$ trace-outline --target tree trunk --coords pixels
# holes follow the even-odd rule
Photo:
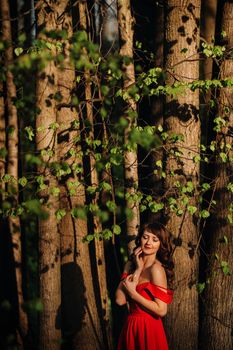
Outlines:
[[[88,244],[83,242],[83,239],[88,233],[86,221],[79,218],[73,218],[71,214],[72,209],[81,208],[86,204],[85,191],[83,184],[83,173],[75,173],[75,167],[83,168],[80,145],[75,142],[75,138],[79,138],[80,134],[80,130],[75,130],[72,126],[73,122],[78,121],[77,111],[70,107],[71,100],[75,84],[75,72],[73,64],[70,57],[70,49],[69,40],[63,42],[64,55],[65,59],[59,68],[58,73],[58,91],[60,95],[62,108],[58,108],[57,115],[57,121],[59,125],[58,142],[58,159],[61,164],[68,164],[72,171],[70,175],[65,175],[65,180],[61,179],[59,184],[60,192],[60,209],[67,211],[59,224],[59,230],[61,237],[61,264],[62,292],[62,329],[65,340],[73,349],[85,349],[83,350],[100,349],[103,347],[100,322],[94,293]],[[68,1],[62,3],[59,9],[61,27],[58,29],[67,29],[69,39],[73,36],[71,14],[65,9],[68,5]],[[68,338],[72,338],[70,345]]]
[[[132,197],[137,192],[138,186],[138,168],[137,149],[135,145],[135,149],[125,150],[124,154],[125,180],[125,184],[126,198],[129,196],[131,199],[126,199],[126,205],[130,215],[127,216],[126,221],[128,240],[128,251],[130,255],[134,247],[134,239],[136,234],[137,234],[140,222],[139,207],[137,201],[132,200]],[[122,68],[124,73],[123,90],[126,91],[135,84],[135,73],[133,59],[133,30],[132,26],[134,21],[131,12],[131,7],[130,0],[117,0],[118,14],[119,35],[120,41],[120,55],[131,59],[130,64],[124,64]],[[125,128],[124,143],[126,146],[129,142],[129,134],[133,127],[136,127],[137,123],[137,106],[135,100],[130,96],[127,101],[127,107],[124,115],[129,125]]]
[[[98,236],[102,231],[102,224],[99,217],[95,214],[93,216],[93,232],[95,236],[95,255],[99,292],[101,303],[101,318],[104,326],[103,333],[105,337],[105,345],[106,349],[111,347],[111,339],[110,316],[110,312],[108,302],[108,295],[106,273],[105,258],[104,247],[104,243],[102,238],[98,238]],[[90,126],[90,130],[88,136],[91,141],[94,141],[94,123],[92,95],[91,84],[91,76],[89,70],[85,69],[84,75],[85,83],[86,116]],[[99,181],[96,166],[96,162],[95,157],[94,150],[90,150],[90,183],[92,187],[99,187]],[[80,29],[87,32],[87,22],[86,18],[88,9],[87,7],[87,3],[79,3]],[[91,203],[98,206],[99,200],[99,193],[96,191]],[[84,54],[87,55],[85,48],[84,50]]]
[[[54,60],[50,60],[42,71],[38,72],[36,92],[36,101],[39,112],[36,119],[36,130],[37,128],[36,141],[37,151],[39,152],[44,163],[38,167],[38,175],[44,176],[46,187],[40,191],[40,199],[42,202],[42,209],[48,214],[46,219],[39,219],[38,225],[39,235],[39,255],[40,295],[43,305],[43,309],[40,315],[40,341],[39,348],[45,350],[55,350],[60,348],[61,334],[59,322],[61,302],[60,263],[60,236],[58,230],[56,216],[55,214],[58,208],[58,198],[52,193],[56,193],[57,181],[50,169],[50,164],[57,160],[56,151],[56,141],[57,143],[56,131],[51,125],[56,122],[56,108],[54,95],[57,91],[57,70]],[[56,50],[55,48],[56,40],[48,39],[42,33],[42,29],[49,31],[56,30],[57,21],[58,15],[56,5],[51,2],[47,3],[40,3],[41,6],[38,11],[38,20],[37,22],[39,30],[38,39],[48,41],[51,45],[50,54],[55,56]]]
[[[232,88],[222,88],[219,97],[219,115],[226,121],[226,125],[222,129],[217,136],[217,143],[219,147],[219,152],[225,152],[229,157],[227,162],[223,162],[219,157],[215,166],[216,172],[216,188],[215,197],[217,204],[213,213],[211,232],[209,232],[210,239],[209,282],[206,286],[204,298],[204,317],[201,329],[201,349],[209,350],[214,349],[228,350],[233,348],[232,329],[232,319],[233,299],[231,291],[233,284],[233,277],[232,273],[228,273],[228,265],[231,272],[233,269],[233,261],[232,248],[233,244],[232,229],[232,225],[227,221],[227,216],[232,214],[229,207],[232,206],[233,198],[232,192],[227,188],[233,173],[233,167],[232,160],[233,154],[232,147],[229,151],[228,146],[232,144],[233,106]],[[228,54],[222,64],[220,71],[222,79],[228,78],[232,78],[233,66],[233,62],[229,53],[232,51],[233,43],[233,5],[232,1],[224,1],[222,24],[222,31],[225,31],[227,35],[225,39]]]
[[[3,84],[1,80],[0,82],[0,151],[2,151],[2,155],[0,158],[0,178],[1,180],[5,173],[5,169],[6,161],[4,155],[5,150],[6,152],[6,143],[5,124],[5,109],[4,105],[3,88]],[[4,198],[5,186],[5,184],[2,180],[0,183],[0,201],[2,202]]]
[[[167,97],[165,126],[169,134],[183,134],[184,141],[175,142],[175,146],[171,143],[167,145],[166,177],[165,182],[167,195],[176,199],[176,205],[184,211],[177,214],[169,211],[167,228],[173,235],[173,241],[175,245],[174,255],[175,269],[175,296],[174,301],[170,307],[166,321],[166,325],[169,342],[172,349],[181,350],[192,350],[197,349],[198,333],[198,297],[196,287],[198,275],[198,257],[195,252],[198,236],[198,227],[193,217],[187,209],[187,205],[182,205],[176,185],[178,181],[183,188],[190,181],[195,189],[199,180],[199,164],[194,162],[193,158],[199,154],[200,132],[199,109],[199,91],[189,91],[182,95],[178,95],[177,100]],[[200,0],[196,0],[191,3],[178,0],[168,0],[166,11],[165,35],[166,41],[166,56],[167,83],[171,86],[175,81],[188,82],[199,78],[199,64],[198,60],[199,36],[200,4]],[[198,206],[198,199],[194,193],[189,199],[188,205]],[[172,151],[176,152],[178,149],[182,152],[180,157],[176,157]]]
[[[164,44],[163,46],[164,40],[164,6],[158,5],[156,11],[155,17],[156,15],[155,25],[154,23],[156,35],[155,39],[155,67],[163,67],[164,61]],[[156,169],[156,161],[163,161],[163,152],[162,148],[158,148],[152,152],[152,171],[153,171],[151,187],[153,188],[153,196],[156,200],[161,193],[162,187],[161,173],[161,170],[160,170]],[[151,113],[153,120],[153,124],[157,126],[163,125],[163,100],[161,97],[153,96],[151,106]],[[159,215],[151,213],[150,215],[151,219],[156,219]],[[156,174],[154,170],[158,170]]]
[[[7,173],[14,178],[14,182],[8,185],[8,192],[10,195],[12,202],[12,207],[16,207],[18,203],[18,123],[17,110],[14,104],[14,99],[16,99],[16,87],[14,81],[12,72],[8,69],[6,71],[6,93],[7,115],[7,125],[8,129],[7,144],[8,153],[7,162]],[[21,235],[20,221],[19,217],[9,216],[8,220],[10,233],[12,240],[12,246],[15,268],[18,308],[19,323],[18,328],[17,339],[19,343],[19,347],[23,349],[23,339],[26,335],[28,331],[28,322],[27,315],[23,307],[24,301],[22,286],[22,258]],[[13,53],[12,38],[10,16],[10,10],[8,1],[1,0],[1,14],[3,19],[2,24],[2,39],[7,42],[8,46],[5,50],[5,62],[8,64],[13,61]]]
[[[207,44],[212,44],[215,37],[216,20],[217,6],[217,0],[207,0],[202,2],[201,16],[202,20],[201,27],[201,38],[204,38]],[[204,104],[202,123],[202,140],[203,138],[205,143],[208,139],[210,137],[209,122],[211,111],[209,103],[211,98],[212,91],[210,90],[204,94],[200,103]],[[205,57],[204,61],[200,61],[200,69],[201,75],[200,73],[202,79],[213,79],[213,57]]]

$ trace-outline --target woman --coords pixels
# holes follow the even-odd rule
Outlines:
[[[173,276],[173,264],[171,255],[172,251],[169,237],[162,224],[156,223],[152,224],[146,224],[140,231],[136,239],[136,247],[133,254],[133,262],[131,258],[126,264],[122,276],[121,281],[116,291],[116,303],[123,306],[129,300],[130,311],[120,336],[118,344],[118,350],[167,350],[168,346],[161,318],[167,313],[167,304],[172,302],[173,292],[167,288],[167,281],[171,283]]]

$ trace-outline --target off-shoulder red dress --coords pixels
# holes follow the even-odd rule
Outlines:
[[[151,314],[142,309],[139,304],[138,304],[132,300],[129,302],[130,306],[130,312],[124,325],[118,342],[118,350],[168,350],[168,346],[165,333],[162,322],[161,318],[157,316]],[[173,291],[157,286],[150,282],[145,282],[137,285],[136,289],[138,293],[148,300],[153,300],[157,298],[168,304],[171,303],[173,296]]]

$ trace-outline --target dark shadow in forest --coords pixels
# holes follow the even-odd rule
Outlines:
[[[167,109],[166,116],[167,118],[171,116],[178,117],[180,121],[187,122],[194,117],[196,122],[197,121],[199,117],[199,109],[195,106],[191,104],[186,104],[188,103],[181,104],[177,101],[173,100],[167,104]]]
[[[17,295],[15,272],[15,267],[13,255],[13,247],[12,240],[10,234],[8,225],[7,220],[1,219],[0,222],[0,276],[1,283],[0,294],[0,349],[8,349],[13,348],[16,344],[15,330],[18,322],[18,313],[14,310],[18,310]]]
[[[61,265],[61,305],[58,311],[56,321],[56,328],[62,329],[62,334],[65,339],[73,335],[77,332],[82,328],[83,322],[85,316],[87,305],[87,301],[85,295],[86,287],[85,289],[84,282],[82,272],[79,266],[73,262]]]

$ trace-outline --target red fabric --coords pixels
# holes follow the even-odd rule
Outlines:
[[[120,279],[121,281],[125,279],[128,275],[128,273],[127,272],[123,272]]]
[[[130,312],[124,325],[119,339],[118,346],[117,350],[168,350],[168,347],[166,337],[161,318],[157,316],[150,314],[142,309],[136,302],[130,300]],[[168,304],[172,302],[173,292],[164,288],[155,285],[150,282],[145,282],[137,285],[137,292],[145,298],[149,300],[154,300],[154,298],[158,298]]]

